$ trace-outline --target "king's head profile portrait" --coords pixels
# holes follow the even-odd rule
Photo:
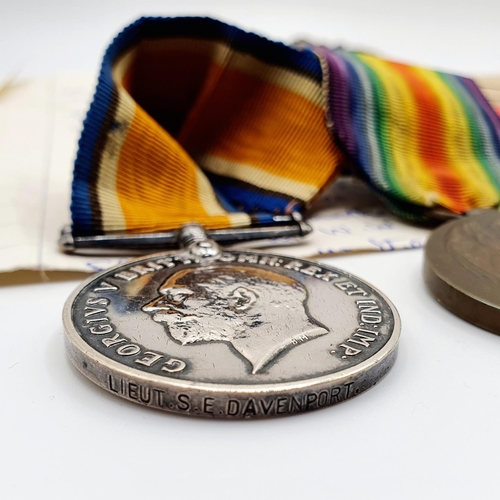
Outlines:
[[[296,346],[327,334],[329,330],[310,315],[307,305],[308,295],[305,286],[291,277],[269,270],[243,266],[216,266],[205,268],[189,268],[178,271],[169,277],[159,288],[157,297],[142,307],[143,311],[151,315],[154,321],[162,324],[172,339],[184,346],[201,343],[222,342],[229,344],[239,355],[251,365],[251,373],[255,374]]]

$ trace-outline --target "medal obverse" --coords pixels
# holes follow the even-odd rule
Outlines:
[[[76,290],[65,305],[64,320],[68,352],[73,363],[87,377],[101,387],[121,397],[140,404],[182,414],[223,418],[253,418],[286,415],[331,406],[361,393],[379,381],[394,363],[400,328],[399,317],[393,305],[379,292],[363,281],[340,270],[315,263],[262,253],[224,251],[205,257],[186,250],[174,253],[153,255],[113,268],[90,279]]]

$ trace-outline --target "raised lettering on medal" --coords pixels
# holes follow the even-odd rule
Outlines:
[[[167,411],[210,418],[248,419],[273,417],[326,408],[362,393],[383,377],[394,361],[400,321],[395,310],[379,292],[357,278],[329,267],[288,257],[249,252],[223,251],[203,261],[186,251],[140,259],[104,273],[83,287],[67,308],[66,328],[72,360],[82,372],[110,392],[135,403]]]

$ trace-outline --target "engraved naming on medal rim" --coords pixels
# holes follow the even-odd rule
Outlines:
[[[346,400],[366,390],[384,376],[394,362],[399,331],[399,319],[394,308],[380,292],[361,280],[334,268],[300,260],[259,253],[224,251],[209,259],[182,252],[152,256],[106,271],[80,287],[66,305],[64,319],[70,357],[80,371],[100,386],[114,394],[143,405],[184,414],[228,418],[244,418],[278,416],[323,408]]]

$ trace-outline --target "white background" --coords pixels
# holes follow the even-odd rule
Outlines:
[[[497,475],[500,440],[500,338],[471,326],[442,309],[428,294],[421,279],[422,252],[408,251],[336,257],[327,261],[363,278],[390,296],[400,311],[403,327],[399,357],[393,370],[379,385],[359,397],[332,408],[298,416],[265,421],[226,422],[179,417],[136,406],[98,389],[72,368],[64,353],[61,311],[65,298],[79,282],[0,287],[0,424],[0,499],[130,499],[135,498],[238,499],[492,499],[500,497]],[[208,14],[286,42],[305,37],[329,43],[370,49],[386,56],[472,75],[500,74],[500,3],[491,1],[458,2],[454,1],[316,1],[186,2],[158,1],[2,1],[0,13],[0,78],[21,70],[24,78],[69,70],[97,71],[105,45],[123,26],[143,14]]]

